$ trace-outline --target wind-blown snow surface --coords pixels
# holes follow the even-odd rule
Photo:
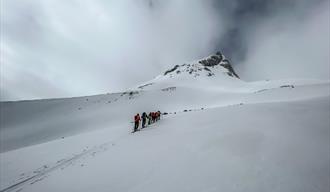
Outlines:
[[[329,191],[330,169],[330,82],[302,80],[264,81],[247,83],[235,78],[221,75],[205,76],[201,72],[199,76],[189,74],[163,75],[128,92],[76,98],[1,103],[1,118],[0,191],[7,191],[96,191],[100,192],[117,191],[151,191],[209,191],[276,191],[280,192],[305,191]],[[130,133],[132,126],[131,119],[136,112],[159,110],[170,114],[163,116],[160,121],[134,134]]]

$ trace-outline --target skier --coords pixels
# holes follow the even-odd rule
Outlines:
[[[141,119],[140,120],[140,116],[138,112],[134,117],[134,120],[135,124],[133,133],[137,131],[138,131],[139,123]]]
[[[153,123],[153,119],[154,121],[153,116],[154,116],[152,111],[151,113],[150,111],[150,115],[151,123]]]
[[[150,112],[148,116],[148,124],[149,126],[152,122],[152,113]]]
[[[155,115],[156,115],[155,112],[151,112],[152,118],[152,120],[153,124],[156,120]]]
[[[155,121],[158,121],[158,112],[154,112],[155,114]]]
[[[157,111],[157,119],[160,120],[161,112],[159,111]]]
[[[142,117],[142,128],[145,128],[146,121],[147,115],[144,111],[141,117]]]

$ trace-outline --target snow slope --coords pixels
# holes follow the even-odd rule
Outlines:
[[[126,92],[75,98],[11,102],[2,102],[0,107],[1,115],[0,191],[145,191],[290,191],[329,191],[330,169],[330,81],[304,80],[263,81],[247,83],[235,76],[233,72],[222,66],[224,57],[214,62],[193,62],[189,65],[181,65],[174,70],[136,87]],[[137,133],[131,134],[132,118],[136,112],[158,110],[169,113],[158,122]],[[216,64],[208,67],[210,71],[201,69],[206,64]]]

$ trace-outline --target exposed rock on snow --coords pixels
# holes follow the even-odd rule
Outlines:
[[[187,73],[194,76],[195,77],[202,75],[203,70],[204,71],[206,76],[213,76],[219,73],[217,68],[214,68],[220,66],[222,69],[222,73],[224,73],[231,77],[239,78],[239,77],[234,70],[230,63],[228,59],[224,59],[226,57],[219,52],[215,53],[217,54],[212,55],[197,61],[190,64],[175,65],[174,67],[168,70],[164,73],[164,76],[169,75],[173,78],[173,74],[178,74]]]

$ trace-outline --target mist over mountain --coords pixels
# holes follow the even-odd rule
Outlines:
[[[329,79],[329,0],[310,1],[306,0],[273,1],[269,0],[264,1],[252,0],[245,1],[211,0],[173,1],[145,0],[133,1],[135,0],[113,1],[97,0],[92,2],[73,0],[69,1],[14,0],[10,1],[1,1],[1,63],[0,100],[38,99],[45,98],[79,96],[121,91],[152,78],[170,67],[201,58],[220,50],[230,61],[242,80],[246,81],[268,79],[299,78]]]

